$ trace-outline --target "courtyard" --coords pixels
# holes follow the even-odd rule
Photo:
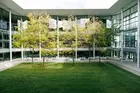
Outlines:
[[[0,75],[0,89],[1,93],[139,93],[140,91],[140,87],[139,89],[140,83],[140,77],[133,74],[117,67],[116,66],[109,63],[76,63],[73,67],[72,63],[55,63],[49,62],[51,63],[45,63],[44,67],[41,63],[23,63],[11,68],[1,72]]]

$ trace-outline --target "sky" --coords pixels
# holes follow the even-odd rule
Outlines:
[[[25,9],[108,9],[115,4],[118,0],[12,0],[16,3],[22,8]]]

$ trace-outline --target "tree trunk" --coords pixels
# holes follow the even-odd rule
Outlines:
[[[34,59],[34,47],[32,50],[32,64],[34,62],[33,57]]]
[[[75,63],[74,56],[74,49],[72,49],[72,53],[73,63],[73,67]]]
[[[99,50],[99,64],[101,61],[101,57],[100,59],[101,54],[100,47]]]
[[[44,66],[45,60],[45,56],[43,56],[43,68]]]
[[[89,59],[88,57],[89,61],[89,65],[91,62],[91,60],[90,55],[91,57],[90,50],[90,45],[89,48]]]
[[[99,56],[99,63],[101,62],[100,58],[101,60],[100,55],[100,53]]]

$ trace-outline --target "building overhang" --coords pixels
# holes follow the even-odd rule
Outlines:
[[[35,5],[36,6],[38,2],[34,3],[36,1],[46,1],[44,0],[23,0],[22,1],[26,1],[28,7],[24,8],[22,4],[23,3],[19,4],[18,5],[16,1],[21,1],[21,0],[0,0],[0,4],[4,6],[6,7],[4,8],[10,9],[15,13],[19,15],[27,15],[27,13],[34,11],[42,11],[40,12],[44,11],[51,15],[70,15],[68,14],[77,15],[99,15],[103,16],[108,15],[113,15],[117,12],[122,8],[133,1],[137,1],[135,0],[111,0],[109,1],[114,1],[114,3],[110,3],[108,6],[107,3],[108,3],[107,0],[85,0],[81,0],[82,2],[83,1],[83,3],[79,3],[79,7],[75,4],[74,6],[74,2],[75,0],[72,0],[71,1],[72,2],[65,2],[66,4],[63,3],[64,6],[60,6],[62,5],[58,3],[56,6],[53,6],[49,8],[48,5],[45,9],[45,4],[42,4],[42,7],[38,8],[35,9]],[[70,1],[71,0],[67,0],[55,0],[55,4],[56,3],[59,1]],[[71,3],[72,4],[73,2],[73,7],[68,6],[67,3]],[[53,1],[54,3],[54,0],[45,0],[47,1],[51,1],[50,4],[50,6]],[[95,5],[98,4],[100,4],[104,7],[95,6]],[[86,2],[91,4],[87,5],[89,4],[82,4],[85,3]],[[97,3],[92,4],[93,1]],[[100,2],[98,1],[102,1],[102,3]],[[81,1],[77,0],[76,1]],[[94,5],[94,7],[92,6],[93,5]],[[67,8],[66,6],[67,4]]]

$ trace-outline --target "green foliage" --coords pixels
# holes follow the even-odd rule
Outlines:
[[[22,26],[21,27],[17,29],[19,30],[13,37],[13,42],[14,40],[13,45],[16,47],[21,47],[22,44],[24,48],[28,48],[32,49],[32,63],[33,61],[34,49],[37,48],[39,48],[40,45],[42,48],[46,48],[48,46],[46,45],[48,42],[47,43],[48,39],[48,34],[49,30],[48,27],[50,16],[44,12],[41,13],[37,12],[32,12],[27,15],[29,20],[28,21],[26,30],[25,28],[24,30]],[[22,24],[22,23],[21,21],[21,26]],[[43,54],[44,56],[44,53]]]
[[[93,44],[93,42],[96,46],[100,46],[101,44],[105,44],[104,40],[105,42],[104,37],[105,39],[104,34],[106,30],[106,28],[102,21],[98,20],[93,19],[95,20],[89,21],[86,25],[86,29],[84,37],[85,41],[85,42],[88,46],[92,46]]]
[[[60,40],[62,40],[62,45],[61,43],[62,47],[73,47],[75,43],[75,38],[74,31],[68,32],[70,31],[67,31],[63,33],[60,33],[61,37],[60,35]]]
[[[50,50],[42,49],[42,53],[41,53],[43,57],[55,57],[57,53],[56,52],[55,50]]]
[[[71,57],[72,55],[72,51],[70,50],[62,50],[64,51],[60,51],[60,55],[67,57]]]
[[[46,56],[49,57],[55,57],[57,53],[56,50],[49,50],[46,52]]]
[[[45,13],[41,13],[34,12],[30,13],[28,15],[29,21],[28,19],[27,29],[24,30],[22,29],[19,30],[18,33],[16,33],[13,37],[14,42],[14,46],[19,47],[21,47],[21,44],[24,44],[24,47],[31,48],[37,48],[39,47],[39,43],[41,43],[42,47],[46,48],[44,47],[46,47],[45,43],[46,44],[48,32],[48,25],[50,17],[50,16]]]
[[[55,32],[49,32],[48,35],[48,41],[46,41],[46,47],[49,48],[56,48],[57,46],[56,47],[57,43],[56,40],[57,42],[57,33]]]
[[[47,50],[46,49],[42,49],[41,52],[41,54],[44,58],[47,54]]]
[[[68,17],[68,21],[71,28],[71,30],[67,30],[66,28],[65,32],[59,32],[59,39],[60,39],[59,43],[59,47],[64,48],[71,48],[71,51],[74,52],[76,47],[87,47],[91,48],[93,45],[93,44],[97,47],[107,47],[111,45],[110,41],[111,42],[114,38],[114,34],[115,36],[117,31],[118,33],[118,29],[116,29],[114,33],[113,29],[107,29],[102,21],[95,19],[92,20],[87,23],[86,24],[86,28],[82,28],[76,23],[77,21],[75,16],[69,15]],[[33,12],[28,14],[28,19],[27,29],[23,30],[24,29],[20,29],[13,37],[14,44],[13,42],[14,47],[18,47],[20,48],[22,44],[24,48],[28,48],[32,49],[39,48],[39,45],[41,45],[42,49],[42,55],[44,55],[43,51],[47,48],[49,49],[58,47],[57,46],[57,32],[50,32],[48,28],[50,16],[45,13],[43,13]],[[17,26],[16,28],[18,29]]]
[[[14,41],[13,46],[18,48],[21,47],[22,40],[21,35],[22,34],[18,33],[14,35],[13,38],[13,43]]]

